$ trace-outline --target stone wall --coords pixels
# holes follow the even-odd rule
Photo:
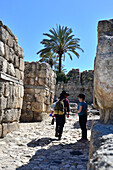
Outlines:
[[[86,96],[86,102],[91,103],[93,102],[93,76],[94,72],[93,70],[85,71],[81,73],[80,74],[79,69],[72,69],[72,70],[68,72],[67,77],[68,82],[66,83],[62,82],[58,82],[57,86],[56,84],[56,89],[55,96],[58,97],[59,97],[59,96],[63,89],[64,90],[68,91],[70,95],[69,96],[68,98],[70,102],[78,102],[78,98],[76,97],[80,94],[78,93],[84,93]]]
[[[112,153],[113,147],[113,100],[113,19],[111,20],[100,21],[98,24],[98,41],[97,52],[95,60],[94,81],[94,106],[100,109],[100,121],[96,123],[93,124],[92,129],[90,147],[90,153],[89,158],[88,170],[97,169],[99,170],[104,169],[113,169],[113,155]]]
[[[24,87],[23,89],[24,69],[24,52],[22,48],[18,45],[18,40],[16,36],[14,36],[10,29],[6,26],[0,21],[0,137],[2,137],[6,136],[7,133],[18,128],[18,124],[21,112],[23,101]]]
[[[23,122],[41,121],[43,118],[43,116],[47,115],[48,112],[50,112],[50,105],[53,101],[54,97],[55,86],[56,82],[56,75],[52,70],[48,63],[33,62],[29,63],[30,62],[25,62],[25,70],[24,87],[25,87],[24,92],[24,100],[23,105],[21,119],[19,119]]]

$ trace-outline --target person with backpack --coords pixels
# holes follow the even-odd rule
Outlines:
[[[56,119],[56,126],[55,137],[59,137],[58,138],[60,141],[62,136],[63,130],[63,128],[65,123],[65,119],[66,113],[68,118],[69,116],[70,109],[69,104],[69,99],[68,101],[67,96],[69,96],[69,95],[66,91],[62,91],[62,93],[60,95],[59,100],[56,104],[54,110],[55,115]]]
[[[79,115],[79,121],[80,127],[82,131],[82,138],[78,141],[83,141],[87,140],[87,131],[86,127],[87,119],[87,103],[85,101],[85,95],[83,94],[79,94],[78,97],[79,102],[77,114]]]

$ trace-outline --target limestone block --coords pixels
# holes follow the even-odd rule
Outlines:
[[[9,48],[9,52],[8,50],[9,54],[8,53],[9,57],[8,55],[8,61],[13,64],[14,64],[14,59],[15,55],[14,57],[14,52],[12,48]]]
[[[24,58],[24,52],[22,48],[18,45],[17,46],[17,53],[19,57]]]
[[[4,116],[2,121],[5,123],[9,122],[13,122],[18,120],[18,110],[16,109],[8,109],[4,112]]]
[[[35,93],[35,90],[37,89],[33,89],[25,88],[24,91],[25,95],[27,92],[27,94],[31,94]]]
[[[45,97],[45,104],[49,105],[50,103],[50,98],[49,97]]]
[[[45,84],[45,79],[43,78],[39,78],[39,85],[40,85],[44,86]]]
[[[4,124],[3,122],[2,127],[2,137],[5,137],[7,134],[8,133],[7,124]]]
[[[24,71],[24,61],[21,57],[20,60],[20,64],[19,69],[22,71]]]
[[[7,98],[6,98],[3,96],[1,96],[0,99],[0,110],[5,109],[6,109],[7,102]]]
[[[34,85],[34,79],[32,78],[27,78],[25,79],[24,80],[24,84],[30,85]]]
[[[49,70],[50,69],[50,65],[47,63],[41,63],[41,70],[47,70],[45,69]]]
[[[33,120],[33,112],[31,111],[25,110],[27,111],[23,110],[22,109],[22,113],[20,119],[21,122],[32,122]]]
[[[4,123],[2,124],[3,130],[2,137],[4,137],[8,134],[7,133],[17,130],[19,127],[19,123],[17,122],[12,122],[14,123],[10,123],[6,124],[8,123]]]
[[[35,100],[38,102],[44,102],[44,97],[39,95],[40,94],[35,94],[34,97],[35,95]]]
[[[33,121],[39,122],[42,121],[42,115],[41,114],[37,112],[33,112]]]
[[[4,56],[7,61],[9,61],[10,49],[7,45],[6,43],[4,46],[5,54],[5,56]]]
[[[9,34],[8,37],[8,42],[7,40],[8,46],[12,48],[13,46],[13,40],[14,40],[12,36]]]
[[[4,93],[4,83],[2,82],[0,82],[0,98]]]
[[[34,97],[33,94],[29,94],[25,93],[24,96],[24,100],[28,102],[32,101]]]
[[[7,63],[8,65],[7,60],[0,56],[0,71],[4,72],[5,74],[7,71]]]
[[[21,109],[22,109],[23,102],[23,98],[19,98],[18,101],[18,108]]]
[[[9,83],[7,81],[4,86],[4,96],[7,97],[9,96]]]
[[[14,66],[15,68],[19,68],[19,57],[16,55],[14,55]]]
[[[38,73],[40,78],[46,78],[47,76],[46,70],[42,70]]]
[[[32,111],[37,112],[42,112],[42,107],[43,109],[42,103],[34,102],[31,103]]]
[[[0,123],[0,139],[2,136],[2,125]]]
[[[7,126],[7,132],[9,133],[19,129],[20,126],[18,122],[11,122],[13,123],[8,123]]]
[[[1,25],[0,27],[0,40],[4,42],[5,43],[7,43],[8,38],[9,34]]]
[[[13,64],[11,62],[10,64],[8,63],[7,69],[7,73],[10,75],[15,77],[15,70]]]
[[[36,93],[39,94],[41,93],[41,89],[35,89],[35,95]]]
[[[19,81],[20,79],[20,70],[19,69],[15,69],[15,74],[16,78],[18,78]]]
[[[0,56],[4,56],[5,53],[4,48],[4,44],[1,40],[0,43]]]
[[[31,110],[31,104],[28,104],[31,102],[27,102],[26,110]]]
[[[36,62],[36,70],[41,70],[41,62]]]
[[[113,20],[109,20],[107,21],[100,21],[98,25],[98,31],[99,29],[98,38],[99,39],[98,44],[97,53],[95,61],[94,81],[94,99],[95,99],[97,104],[99,108],[103,110],[104,109],[112,109],[113,107],[113,35],[111,35],[110,27],[112,31]],[[107,34],[109,33],[104,31],[106,30],[110,30],[109,35]],[[99,48],[100,46],[104,48]],[[105,27],[106,25],[106,29]]]
[[[4,114],[4,110],[0,110],[0,124],[2,122]]]
[[[20,97],[23,98],[24,94],[24,87],[22,86],[20,86]]]
[[[20,71],[20,80],[24,80],[24,72],[22,71]]]

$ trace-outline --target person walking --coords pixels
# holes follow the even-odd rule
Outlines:
[[[63,130],[63,128],[66,121],[65,122],[66,116],[66,114],[68,119],[70,110],[69,103],[69,99],[68,101],[67,96],[69,96],[69,95],[66,91],[62,91],[62,93],[60,95],[59,100],[56,104],[54,111],[56,119],[56,124],[55,137],[59,137],[58,138],[60,141],[62,136]]]
[[[82,138],[79,140],[87,140],[87,130],[86,126],[87,120],[87,103],[85,101],[85,95],[83,94],[79,94],[78,97],[79,102],[80,102],[78,106],[78,110],[77,113],[79,116],[79,121],[80,127],[82,131]]]

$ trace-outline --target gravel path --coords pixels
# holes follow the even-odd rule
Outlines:
[[[59,169],[64,170],[73,170],[77,169],[82,170],[86,170],[88,161],[89,150],[90,128],[92,119],[98,119],[99,117],[100,116],[96,116],[90,115],[87,125],[88,131],[88,141],[83,143],[84,142],[76,141],[80,139],[81,135],[81,131],[79,127],[78,118],[79,117],[74,114],[72,114],[67,120],[64,128],[64,132],[61,140],[59,141],[54,137],[55,131],[54,133],[55,125],[51,125],[51,117],[49,117],[44,121],[36,123],[20,123],[20,129],[7,135],[4,139],[0,139],[0,170],[41,170],[39,169],[46,170],[55,170]]]

